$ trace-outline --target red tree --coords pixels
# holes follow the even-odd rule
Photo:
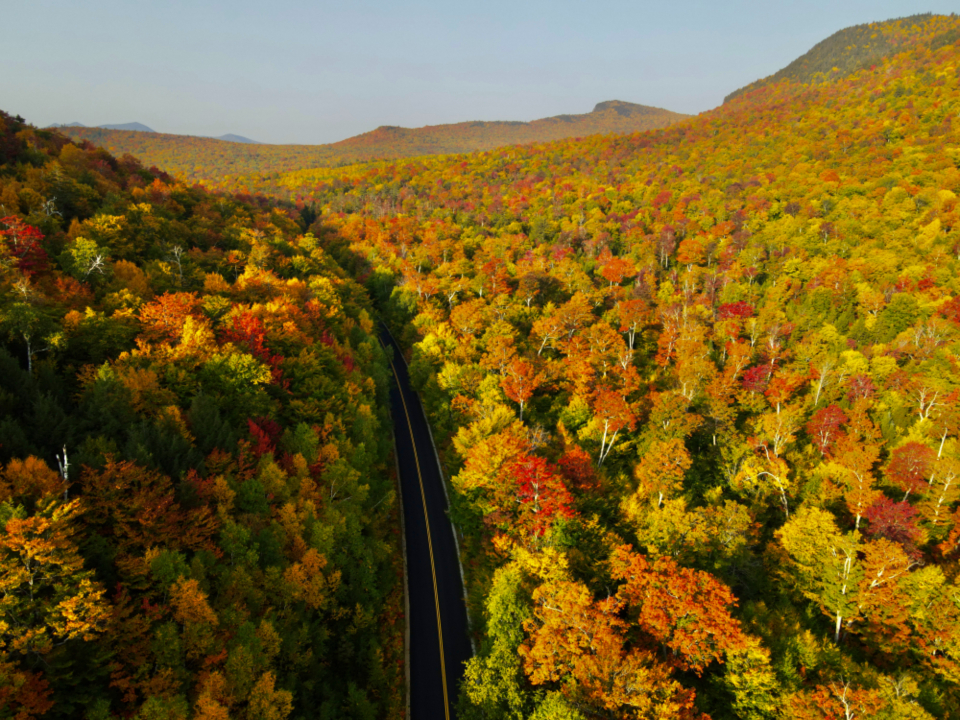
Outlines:
[[[921,491],[926,486],[932,470],[932,466],[936,459],[936,452],[931,448],[917,442],[911,441],[894,450],[891,455],[891,460],[886,471],[887,478],[896,486],[905,492],[904,501],[913,492]]]
[[[840,427],[847,422],[848,418],[841,408],[833,404],[817,411],[806,425],[807,432],[820,451],[822,456],[828,456],[838,436]]]
[[[572,498],[555,467],[542,458],[523,453],[505,468],[505,474],[515,485],[515,496],[517,500],[518,522],[520,529],[537,537],[542,536],[557,519],[573,517]]]

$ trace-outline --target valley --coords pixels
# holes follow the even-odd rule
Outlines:
[[[0,709],[17,718],[369,718],[434,715],[481,720],[934,718],[960,718],[960,132],[960,17],[920,15],[842,29],[776,74],[746,85],[715,108],[691,117],[624,103],[602,103],[591,113],[524,123],[474,123],[413,129],[387,127],[329,146],[274,146],[81,128],[42,130],[0,114],[0,366]],[[453,523],[459,548],[435,541]]]

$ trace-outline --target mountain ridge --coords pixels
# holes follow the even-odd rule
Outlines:
[[[118,155],[130,153],[149,166],[153,165],[185,178],[200,181],[210,178],[259,172],[282,172],[309,167],[327,167],[357,162],[423,155],[452,154],[494,149],[498,147],[599,134],[623,134],[669,126],[691,116],[659,108],[616,100],[599,102],[590,113],[552,116],[531,121],[470,121],[413,128],[387,125],[334,143],[319,145],[273,145],[216,138],[93,128],[69,127],[57,129],[75,141],[87,140]]]
[[[925,32],[925,27],[931,27],[949,16],[924,13],[880,22],[866,23],[841,29],[819,42],[806,52],[775,73],[759,79],[728,94],[724,99],[724,103],[757,89],[783,80],[809,84],[816,84],[842,78],[877,64],[887,57],[903,52],[911,47],[910,38]],[[939,45],[956,42],[960,36],[955,28],[949,28],[930,41],[933,50]]]

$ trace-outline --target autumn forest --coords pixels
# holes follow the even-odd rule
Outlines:
[[[398,340],[430,422],[448,487],[461,556],[474,653],[457,688],[456,717],[469,720],[960,718],[960,16],[922,15],[844,30],[778,74],[746,86],[715,109],[634,132],[602,127],[580,136],[525,137],[453,154],[380,132],[364,154],[321,162],[307,152],[263,151],[275,166],[245,160],[226,175],[214,145],[177,144],[172,168],[0,112],[0,718],[167,719],[397,718],[406,716],[404,568],[389,394],[393,354],[377,340],[381,321]],[[474,142],[464,129],[449,125],[443,142]]]

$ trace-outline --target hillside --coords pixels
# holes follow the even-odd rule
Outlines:
[[[64,127],[59,130],[78,142],[86,140],[117,155],[131,154],[148,166],[155,166],[184,179],[199,182],[217,182],[225,176],[283,172],[310,167],[328,167],[375,159],[469,152],[516,144],[598,134],[620,134],[668,126],[688,116],[666,110],[618,101],[608,101],[597,105],[592,112],[578,115],[564,115],[527,122],[469,122],[412,129],[386,126],[333,144],[321,145],[253,145],[208,138],[154,133],[116,131],[97,128]]]
[[[960,33],[949,25],[941,15],[922,14],[903,18],[855,26],[841,30],[816,45],[809,51],[773,75],[763,78],[735,91],[724,98],[725,103],[740,95],[779,81],[813,84],[839,79],[877,64],[885,58],[909,48],[917,35],[934,35],[928,42],[932,48],[954,43],[960,38]]]
[[[743,94],[718,109],[663,130],[503,148],[468,155],[424,157],[240,180],[250,188],[317,209],[314,229],[325,248],[362,279],[409,347],[411,377],[418,381],[451,482],[452,517],[459,524],[479,654],[468,664],[460,718],[690,718],[824,720],[847,717],[922,720],[960,717],[960,208],[960,45],[941,41],[960,28],[960,19],[948,16],[894,34],[899,49],[868,68],[811,85],[784,79]]]
[[[0,717],[24,720],[225,718],[400,717],[403,711],[403,572],[394,489],[386,358],[380,348],[366,295],[288,212],[191,187],[98,148],[80,148],[54,131],[39,130],[0,111]]]

